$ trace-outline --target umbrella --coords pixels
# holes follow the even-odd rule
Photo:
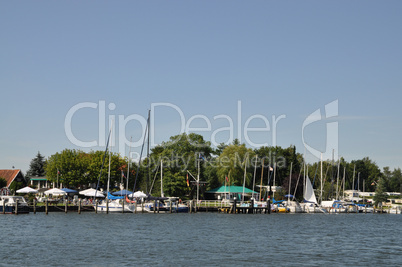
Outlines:
[[[57,188],[53,188],[53,189],[48,190],[44,192],[44,194],[49,195],[49,194],[56,195],[65,195],[66,193],[66,192],[62,190]]]
[[[138,191],[134,193],[129,195],[129,197],[142,198],[146,198],[147,196],[144,192],[140,191]]]
[[[85,194],[84,195],[88,197],[99,197],[103,198],[106,196],[100,191],[92,191],[90,192],[89,192]]]
[[[28,186],[23,188],[22,188],[16,191],[16,193],[25,193],[23,194],[32,193],[38,193],[38,190],[32,189],[32,188]]]
[[[91,189],[84,190],[79,192],[79,194],[84,195],[90,197],[105,197],[103,193],[100,191],[95,189],[89,188]]]
[[[112,193],[112,195],[117,196],[127,195],[125,194],[129,195],[131,194],[134,193],[128,190],[123,190],[116,192]]]
[[[83,190],[79,192],[79,194],[84,195],[87,193],[89,193],[95,190],[96,189],[90,188],[89,189]]]
[[[61,190],[67,193],[67,194],[72,193],[78,193],[78,191],[76,190],[71,189],[67,188],[62,188]]]

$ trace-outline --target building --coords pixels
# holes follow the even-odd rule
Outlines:
[[[224,200],[222,199],[232,200],[236,197],[237,200],[242,200],[243,196],[248,199],[252,197],[254,194],[254,198],[259,199],[259,193],[247,188],[243,188],[242,186],[235,186],[231,185],[233,186],[223,186],[207,191],[205,195],[206,199],[213,200]]]
[[[24,176],[20,169],[3,169],[1,170],[0,171],[0,178],[4,178],[7,182],[6,188],[7,187],[8,189],[13,181],[20,182],[24,182],[26,181]]]

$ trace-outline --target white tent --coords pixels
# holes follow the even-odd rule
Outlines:
[[[53,189],[48,190],[43,193],[46,195],[50,195],[48,194],[57,195],[65,195],[66,193],[66,192],[62,190],[57,188],[53,188]]]
[[[89,188],[91,189],[84,190],[79,192],[79,194],[89,197],[105,197],[105,195],[100,191],[95,189]]]
[[[21,193],[25,194],[32,193],[38,193],[38,190],[32,189],[32,188],[28,186],[23,188],[22,188],[16,191],[16,193]]]
[[[142,198],[146,198],[147,196],[144,192],[140,191],[138,191],[134,192],[135,193],[129,195],[129,197]]]

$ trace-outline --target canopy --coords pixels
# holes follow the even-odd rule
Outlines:
[[[32,188],[28,186],[23,188],[22,188],[16,191],[16,193],[21,193],[25,194],[32,193],[38,193],[38,190],[32,189]]]
[[[122,190],[120,191],[111,193],[113,194],[111,195],[118,196],[123,196],[132,194],[134,192],[132,192],[128,190]]]
[[[129,195],[129,197],[142,198],[146,198],[147,196],[144,192],[140,191],[136,191],[135,193]]]
[[[111,194],[110,193],[109,191],[107,194],[107,198],[111,200],[122,199],[125,197],[123,196],[115,196]]]
[[[66,193],[66,192],[62,190],[57,188],[53,188],[53,189],[48,190],[44,192],[44,194],[49,195],[49,194],[56,195],[65,195]]]
[[[78,191],[76,190],[71,189],[67,188],[62,188],[61,190],[67,193],[78,193]]]
[[[89,188],[91,189],[84,190],[79,192],[79,194],[86,195],[84,196],[91,197],[100,197],[104,198],[105,197],[103,193],[103,192],[100,191],[95,189]]]

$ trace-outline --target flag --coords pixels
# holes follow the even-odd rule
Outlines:
[[[122,177],[123,178],[127,179],[126,178],[124,174],[123,170],[121,171]]]
[[[226,176],[226,182],[229,182],[228,176]]]
[[[188,173],[187,176],[186,182],[188,187],[189,187],[189,186]]]

